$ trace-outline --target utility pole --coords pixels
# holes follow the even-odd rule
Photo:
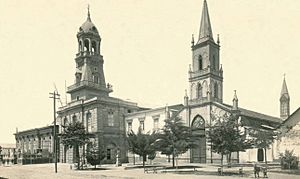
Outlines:
[[[54,114],[54,127],[53,131],[54,135],[53,133],[54,139],[54,151],[55,167],[55,173],[57,173],[57,137],[56,132],[57,134],[56,129],[56,99],[60,99],[59,97],[61,96],[57,93],[59,92],[54,91],[53,93],[49,93],[50,95],[49,99],[50,98],[53,98],[53,102]]]
[[[84,124],[85,122],[86,125],[86,131],[88,131],[87,118],[86,121],[84,121],[84,99],[81,99],[81,108],[82,112],[81,110],[82,114],[82,123]],[[83,159],[82,163],[85,164],[85,143],[83,146]]]

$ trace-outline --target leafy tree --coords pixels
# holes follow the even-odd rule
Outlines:
[[[267,165],[267,149],[269,149],[271,145],[274,141],[277,135],[276,134],[274,130],[266,130],[260,129],[258,130],[251,130],[249,133],[249,135],[253,138],[254,146],[258,148],[263,148],[264,150],[265,162]]]
[[[159,138],[158,146],[159,148],[158,150],[167,155],[172,155],[172,165],[174,168],[175,164],[175,157],[186,152],[189,148],[195,147],[195,142],[199,136],[197,133],[193,133],[192,129],[184,124],[181,119],[182,118],[176,117],[172,118],[170,118],[165,120],[165,125]]]
[[[299,158],[295,155],[293,150],[289,151],[290,150],[285,150],[285,152],[284,153],[280,153],[280,161],[282,169],[298,169]]]
[[[70,148],[74,147],[76,152],[76,156],[77,164],[78,169],[80,169],[80,158],[79,147],[89,143],[89,139],[95,135],[88,133],[87,133],[83,124],[84,123],[78,122],[80,121],[75,121],[75,122],[67,124],[66,126],[61,126],[65,129],[64,130],[60,136],[61,137],[61,141],[65,146]]]
[[[157,134],[154,132],[150,134],[151,133],[147,133],[145,134],[139,129],[138,133],[136,134],[132,131],[128,134],[127,139],[129,146],[129,151],[130,151],[138,155],[142,156],[143,160],[143,167],[145,167],[145,163],[147,155],[149,155],[152,160],[153,158],[154,160],[156,151],[155,148],[155,143],[157,138]]]
[[[226,114],[222,116],[212,116],[215,123],[211,125],[209,125],[209,129],[207,133],[208,135],[208,139],[211,143],[212,151],[217,153],[221,155],[221,164],[223,168],[223,158],[224,154],[229,156],[229,161],[228,161],[230,164],[231,157],[231,153],[234,152],[245,151],[245,149],[250,148],[251,148],[251,140],[247,139],[246,139],[245,135],[239,130],[240,124],[238,124],[238,116],[233,114],[229,115],[229,116]]]
[[[103,150],[99,150],[99,149],[96,145],[92,145],[91,143],[88,145],[86,157],[88,163],[89,163],[95,167],[96,169],[96,166],[101,164],[101,162],[106,156],[104,151]]]

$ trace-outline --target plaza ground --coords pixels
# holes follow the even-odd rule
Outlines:
[[[251,167],[244,167],[243,169],[246,175],[242,177],[238,175],[224,176],[218,176],[216,170],[217,172],[217,166],[202,165],[198,165],[197,171],[193,171],[193,168],[179,169],[173,169],[166,172],[157,171],[159,172],[155,174],[151,173],[144,173],[144,170],[141,168],[127,169],[126,171],[124,166],[118,167],[111,165],[107,165],[101,166],[102,170],[74,170],[70,169],[70,165],[66,164],[58,164],[58,173],[54,173],[54,164],[37,164],[35,165],[22,165],[4,166],[0,166],[0,177],[12,179],[54,179],[58,178],[71,179],[77,179],[82,178],[86,179],[105,178],[131,178],[135,179],[144,178],[148,179],[153,178],[158,179],[167,178],[171,178],[173,179],[178,178],[183,179],[190,178],[188,179],[198,178],[209,179],[218,178],[222,179],[237,178],[254,178],[254,175],[252,174],[253,168]],[[299,175],[294,175],[277,173],[269,172],[268,175],[270,179],[294,179],[299,178]],[[225,171],[230,172],[231,171],[238,172],[238,168],[226,169],[225,167]]]

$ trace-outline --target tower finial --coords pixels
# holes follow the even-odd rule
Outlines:
[[[87,8],[88,10],[88,15],[87,20],[91,21],[90,14],[90,6],[89,3]]]
[[[217,43],[219,46],[220,43],[219,34],[217,34]]]
[[[194,41],[195,43],[194,38],[194,34],[192,34],[192,39],[191,44],[193,48],[194,45]]]

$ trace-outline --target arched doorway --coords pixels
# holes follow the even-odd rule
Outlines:
[[[105,157],[106,163],[110,163],[111,164],[116,162],[116,154],[117,148],[116,144],[112,143],[110,143],[110,144],[106,146],[106,152],[105,150],[106,155],[106,159]]]
[[[259,148],[257,152],[257,161],[259,162],[263,162],[264,160],[264,150],[261,148]]]
[[[200,136],[199,140],[196,141],[196,147],[191,149],[191,160],[190,158],[191,163],[206,163],[206,146],[205,127],[205,120],[199,115],[198,115],[193,119],[191,127],[193,129],[193,133],[198,135]]]

